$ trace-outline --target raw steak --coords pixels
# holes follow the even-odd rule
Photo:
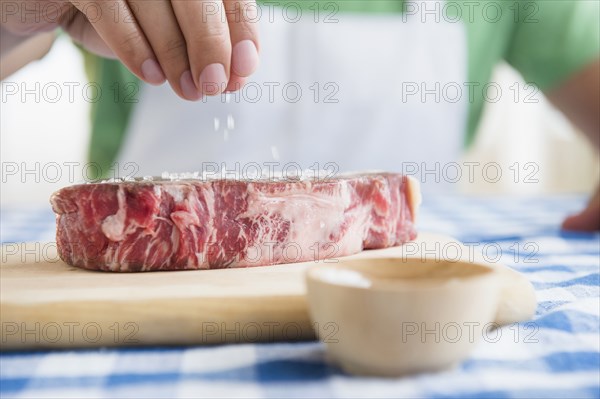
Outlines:
[[[415,238],[414,220],[420,197],[417,183],[404,175],[390,173],[346,174],[330,179],[262,180],[258,181],[185,179],[181,180],[155,179],[84,184],[61,189],[52,196],[51,203],[57,219],[57,244],[60,257],[68,264],[88,269],[125,272],[162,270],[207,269],[256,266],[316,260],[350,255],[364,250],[398,245]]]

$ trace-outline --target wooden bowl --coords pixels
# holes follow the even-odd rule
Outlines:
[[[410,373],[438,370],[449,367],[465,359],[493,323],[498,308],[500,288],[499,273],[492,268],[479,264],[464,262],[447,262],[416,259],[381,258],[344,261],[310,268],[306,275],[309,311],[319,338],[325,343],[329,357],[346,371],[353,374],[385,376],[398,376]]]

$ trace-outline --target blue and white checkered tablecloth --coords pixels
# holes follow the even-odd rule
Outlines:
[[[7,352],[0,355],[0,380],[2,397],[304,397],[585,397],[600,397],[600,235],[561,232],[558,227],[563,216],[583,206],[585,199],[580,197],[522,198],[480,198],[445,196],[438,198],[429,198],[423,207],[419,229],[448,234],[467,242],[490,243],[496,250],[501,249],[502,261],[524,273],[535,287],[539,304],[533,322],[503,327],[496,336],[482,341],[469,360],[452,370],[395,379],[361,378],[348,375],[326,362],[323,345],[317,342],[228,345],[201,347],[76,350]],[[3,243],[53,239],[53,216],[48,209],[36,210],[3,209],[1,214]]]

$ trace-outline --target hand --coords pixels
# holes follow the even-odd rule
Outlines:
[[[2,9],[2,27],[15,34],[26,35],[52,30],[61,27],[76,41],[92,52],[101,56],[118,58],[136,75],[147,83],[158,85],[167,80],[178,95],[189,100],[198,100],[204,95],[216,95],[224,91],[232,91],[239,88],[258,66],[258,36],[255,21],[256,6],[254,0],[77,0],[73,1],[25,0],[18,2],[0,0]]]
[[[600,143],[600,116],[598,112],[600,108],[600,57],[583,67],[580,71],[573,74],[565,80],[557,87],[547,94],[552,103],[566,115],[588,138],[593,148],[598,150]],[[587,231],[600,231],[600,187],[582,212],[568,217],[563,221],[562,228],[566,230]]]
[[[566,230],[583,231],[591,232],[600,230],[600,187],[596,192],[596,193],[589,202],[586,208],[579,213],[568,217],[562,222],[562,228]]]

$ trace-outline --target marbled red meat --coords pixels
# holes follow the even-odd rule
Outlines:
[[[61,189],[52,196],[51,203],[57,219],[57,244],[60,257],[68,264],[86,269],[125,272],[162,270],[207,269],[257,266],[317,260],[354,254],[362,250],[395,246],[415,238],[414,219],[419,200],[418,186],[411,178],[393,173],[350,174],[331,179],[241,181],[237,180],[201,180],[197,179],[108,182],[78,185]]]

